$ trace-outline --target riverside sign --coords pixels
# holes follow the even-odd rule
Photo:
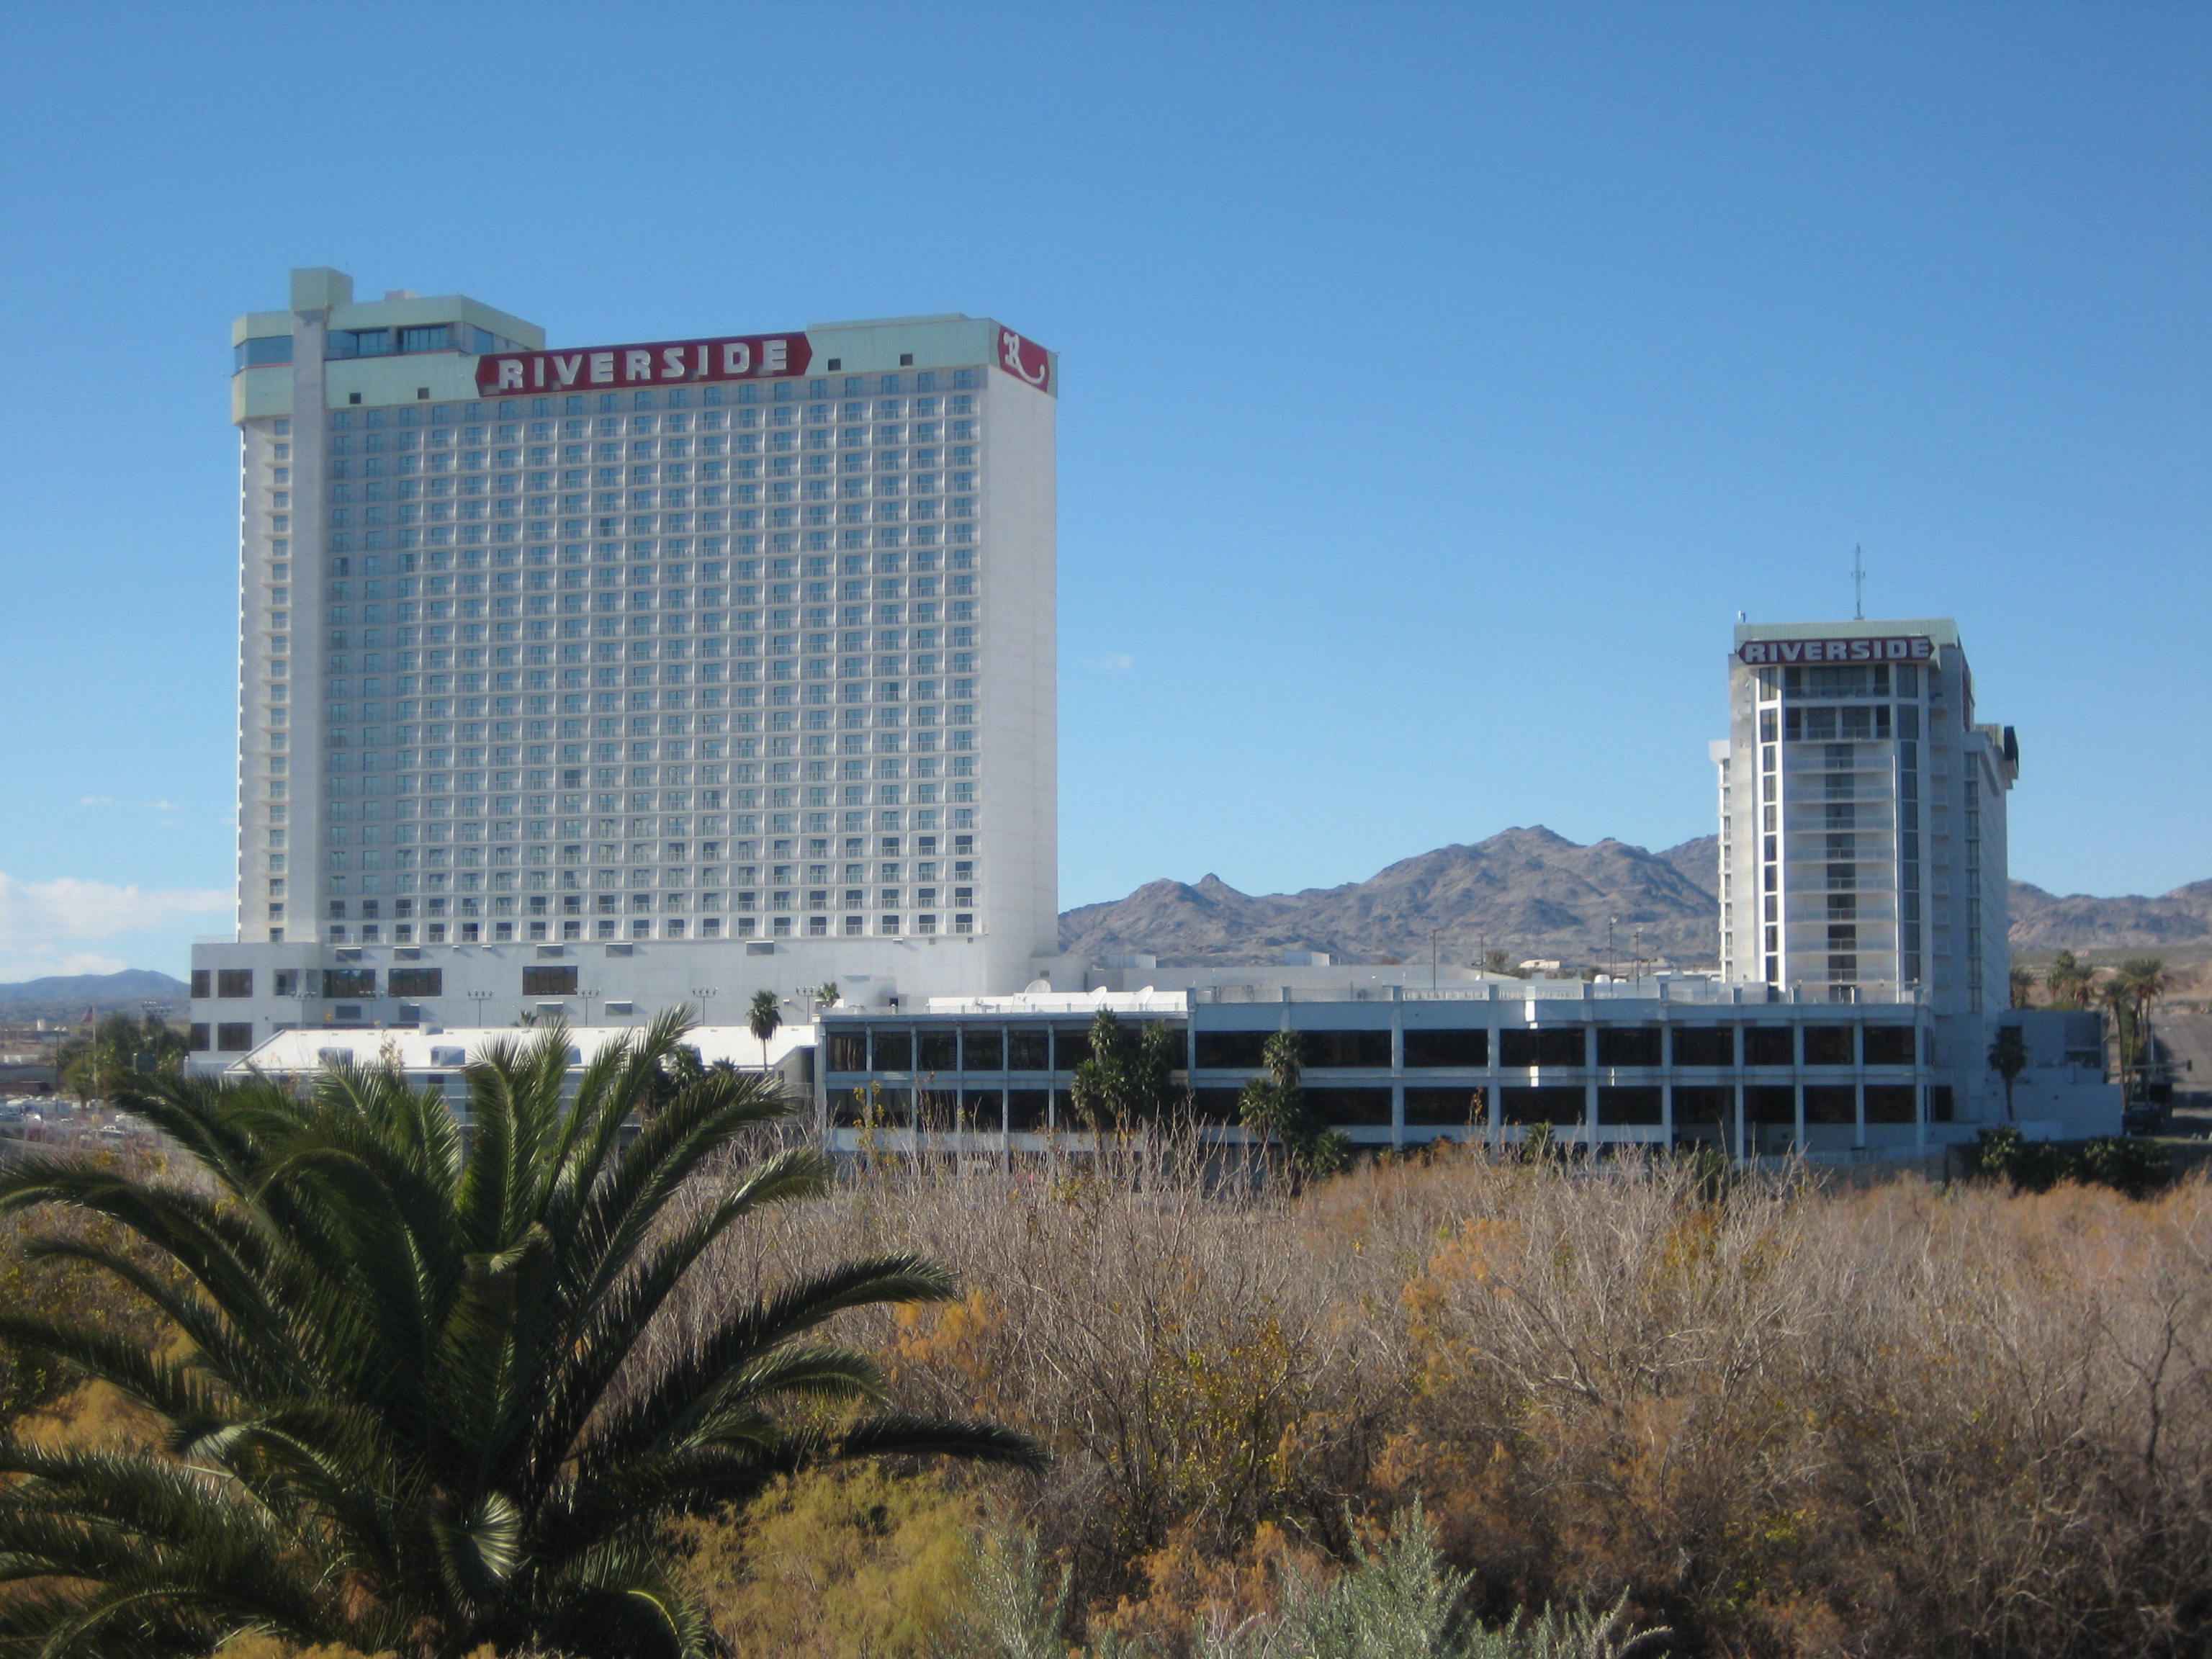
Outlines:
[[[1926,636],[1744,641],[1735,653],[1742,663],[1757,665],[1863,663],[1926,662],[1933,659],[1935,649],[1932,641]]]
[[[479,394],[489,397],[583,388],[630,387],[804,375],[813,356],[807,336],[804,332],[781,335],[737,337],[574,350],[496,354],[479,357],[475,373]]]

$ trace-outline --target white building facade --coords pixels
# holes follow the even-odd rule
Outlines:
[[[234,418],[242,432],[239,907],[235,939],[195,947],[193,1024],[209,1028],[206,1065],[243,1053],[283,1025],[498,1018],[559,1006],[573,1018],[836,982],[889,996],[1017,989],[1049,964],[1056,932],[1054,355],[990,320],[951,316],[815,325],[798,331],[548,351],[538,327],[464,296],[356,301],[342,272],[295,270],[289,307],[234,324]]]
[[[1729,675],[1729,737],[1711,747],[1719,770],[1723,975],[1838,1000],[1917,992],[1941,1017],[2002,1011],[2008,1000],[2006,806],[2020,758],[2013,728],[1976,723],[1972,674],[1953,621],[1923,620],[1739,625]]]

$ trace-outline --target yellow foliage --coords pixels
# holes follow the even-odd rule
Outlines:
[[[806,1654],[811,1659],[894,1659],[930,1653],[957,1604],[979,1520],[976,1501],[937,1473],[903,1477],[877,1468],[817,1472],[782,1481],[741,1516],[684,1523],[678,1528],[687,1552],[682,1577],[706,1609],[716,1634],[738,1656]]]
[[[158,1451],[165,1442],[160,1419],[106,1382],[90,1382],[77,1386],[46,1409],[22,1416],[14,1425],[15,1433],[24,1442],[52,1449]]]
[[[1137,1564],[1147,1587],[1140,1598],[1121,1597],[1111,1613],[1093,1620],[1094,1628],[1109,1629],[1122,1637],[1150,1643],[1158,1651],[1180,1651],[1194,1626],[1202,1620],[1213,1628],[1232,1628],[1277,1611],[1285,1574],[1293,1571],[1310,1580],[1324,1576],[1330,1565],[1322,1553],[1293,1542],[1274,1523],[1263,1522],[1241,1549],[1228,1556],[1213,1555],[1193,1528],[1178,1528],[1161,1548],[1146,1554]]]

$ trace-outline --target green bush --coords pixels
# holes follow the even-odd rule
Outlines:
[[[1963,1148],[1969,1179],[2008,1182],[2015,1192],[2041,1193],[2064,1181],[2105,1186],[2131,1198],[2143,1199],[2170,1185],[2175,1176],[2168,1149],[2159,1143],[2124,1137],[2106,1137],[2082,1142],[2028,1141],[2015,1126],[1980,1130],[1975,1146]]]
[[[1504,1627],[1486,1627],[1467,1615],[1464,1604],[1472,1577],[1449,1566],[1437,1547],[1435,1528],[1417,1505],[1393,1518],[1391,1535],[1372,1549],[1356,1543],[1353,1563],[1330,1578],[1310,1578],[1292,1571],[1279,1612],[1224,1630],[1201,1620],[1193,1632],[1192,1652],[1202,1659],[1626,1659],[1669,1634],[1664,1629],[1632,1630],[1625,1620],[1626,1596],[1604,1612],[1583,1607],[1526,1619],[1516,1613]],[[1139,1659],[1153,1650],[1109,1632],[1078,1650],[1064,1645],[1060,1634],[1070,1613],[1066,1580],[1053,1590],[1033,1534],[991,1539],[970,1570],[965,1615],[943,1659],[1053,1659],[1079,1653],[1083,1659]]]

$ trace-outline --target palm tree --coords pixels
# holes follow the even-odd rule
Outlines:
[[[753,995],[748,1007],[748,1028],[762,1045],[763,1073],[768,1068],[768,1044],[782,1024],[779,1000],[773,990],[761,989]]]
[[[2139,1066],[2147,1068],[2152,1060],[2150,1006],[2163,996],[2172,984],[2172,976],[2159,958],[2136,958],[2121,963],[2115,983],[2131,1006],[2135,1015],[2134,1047]]]
[[[2111,1019],[2118,1059],[2124,1109],[2131,1099],[2130,1082],[2136,1034],[2132,1029],[2132,997],[2124,982],[2117,976],[2094,982],[2090,990]]]
[[[1279,1146],[1293,1170],[1311,1163],[1322,1138],[1314,1133],[1302,1094],[1302,1041],[1297,1031],[1279,1030],[1268,1037],[1262,1048],[1262,1062],[1269,1075],[1249,1079],[1240,1098],[1240,1121],[1244,1129],[1259,1136],[1263,1148]],[[1324,1161],[1333,1166],[1337,1161],[1334,1146],[1327,1148]]]
[[[2028,1064],[2029,1055],[2020,1025],[2008,1024],[1999,1027],[1988,1051],[1987,1062],[1990,1069],[1999,1074],[2004,1085],[2007,1123],[2014,1121],[2014,1088],[2017,1078]]]
[[[2015,1011],[2032,1007],[2033,994],[2038,978],[2032,968],[2015,963],[2009,969],[2009,1006]]]
[[[2053,1006],[2080,1009],[2087,1006],[2094,971],[2077,958],[2072,951],[2063,950],[2056,954],[2045,975],[2045,983]]]
[[[599,1052],[564,1102],[568,1034],[556,1024],[465,1068],[472,1122],[467,1138],[438,1094],[411,1090],[394,1070],[328,1070],[301,1096],[275,1079],[133,1079],[124,1107],[169,1136],[194,1179],[140,1176],[53,1154],[18,1160],[0,1178],[0,1212],[55,1205],[105,1217],[131,1237],[129,1248],[50,1237],[41,1254],[104,1269],[158,1310],[172,1334],[149,1348],[101,1328],[0,1313],[0,1340],[56,1354],[145,1407],[163,1428],[160,1449],[88,1450],[0,1440],[0,1554],[12,1593],[0,1607],[0,1655],[202,1655],[244,1633],[436,1659],[490,1647],[684,1659],[707,1650],[703,1616],[672,1575],[668,1521],[744,1504],[779,1476],[828,1461],[914,1453],[1034,1464],[1035,1449],[1000,1428],[877,1411],[884,1378],[866,1356],[819,1341],[818,1328],[842,1310],[948,1297],[948,1276],[921,1258],[894,1255],[833,1266],[752,1297],[696,1299],[703,1323],[678,1339],[659,1315],[720,1238],[764,1206],[817,1193],[829,1177],[820,1153],[793,1148],[702,1182],[702,1172],[745,1132],[789,1115],[781,1088],[764,1077],[702,1071],[626,1138],[641,1097],[674,1058],[685,1022],[673,1014]]]

